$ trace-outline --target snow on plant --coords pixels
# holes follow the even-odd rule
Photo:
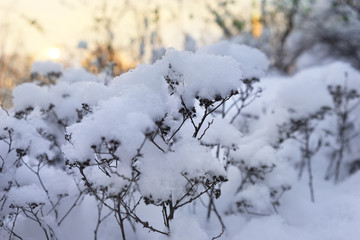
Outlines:
[[[265,87],[275,95],[271,97],[263,96],[268,99],[265,104],[265,115],[268,115],[268,123],[264,122],[266,118],[258,111],[261,120],[259,124],[266,124],[268,129],[279,129],[278,136],[278,144],[274,140],[272,145],[279,149],[279,153],[283,153],[285,157],[292,160],[297,168],[299,177],[301,177],[304,169],[307,169],[311,199],[314,201],[313,172],[312,167],[315,163],[316,168],[321,168],[327,177],[331,176],[335,177],[336,172],[340,170],[343,159],[348,158],[342,172],[342,176],[347,176],[350,163],[356,159],[358,154],[352,146],[358,142],[358,126],[355,118],[358,111],[358,72],[345,63],[336,62],[325,66],[308,69],[298,73],[292,77],[283,79],[276,84],[271,82]],[[308,95],[308,91],[315,92]]]
[[[230,193],[234,196],[227,196],[228,199],[232,199],[224,210],[228,214],[237,213],[244,213],[249,216],[254,215],[269,215],[277,212],[276,208],[279,204],[279,200],[285,191],[289,190],[289,185],[285,182],[280,183],[271,182],[269,175],[282,174],[282,171],[273,173],[279,160],[269,142],[262,139],[262,136],[258,136],[256,132],[250,132],[247,122],[258,118],[257,115],[249,114],[244,114],[244,110],[261,95],[262,89],[259,84],[259,80],[265,73],[269,63],[265,55],[259,50],[242,45],[233,44],[223,41],[207,47],[200,48],[198,52],[203,53],[207,53],[224,56],[230,56],[237,60],[244,75],[243,84],[238,89],[239,94],[223,105],[222,109],[217,112],[222,121],[214,120],[219,122],[209,129],[209,135],[204,137],[205,144],[215,146],[217,158],[223,162],[225,169],[236,168],[240,177],[240,183],[230,179],[230,184],[237,187]],[[208,216],[209,218],[211,209],[217,214],[217,210],[214,201],[214,199],[210,198],[208,209]],[[257,204],[260,196],[255,193],[262,189],[265,197],[262,200],[262,204]],[[221,123],[221,130],[215,125]],[[252,192],[255,194],[246,194],[246,192]],[[212,145],[209,137],[213,138]],[[247,58],[250,54],[253,58]],[[239,129],[244,135],[243,137]],[[235,130],[235,125],[238,130]]]
[[[79,170],[80,176],[95,197],[116,214],[124,239],[126,231],[124,225],[125,220],[133,225],[137,223],[150,230],[166,235],[170,235],[171,223],[177,210],[194,201],[218,184],[226,180],[226,173],[223,166],[199,140],[203,137],[211,124],[206,122],[214,112],[233,96],[237,94],[243,78],[238,62],[231,57],[227,57],[181,52],[171,49],[164,57],[153,65],[143,65],[115,79],[109,87],[118,89],[118,95],[103,102],[93,110],[92,114],[81,122],[68,127],[69,142],[63,148],[70,166]],[[147,204],[158,206],[163,216],[166,229],[154,227],[150,220],[142,218],[135,210],[143,201]]]
[[[61,74],[61,73],[63,69],[62,65],[59,63],[54,62],[50,61],[44,61],[46,62],[39,61],[35,61],[37,62],[34,62],[31,69],[31,73],[34,74],[48,75],[53,73],[58,75]]]
[[[53,158],[55,153],[51,149],[52,143],[38,132],[36,128],[24,119],[11,118],[2,111],[1,132],[1,154],[2,166],[0,171],[1,183],[0,195],[1,207],[1,211],[0,220],[4,230],[11,236],[20,237],[14,230],[16,223],[25,225],[27,220],[37,222],[48,240],[55,235],[53,225],[48,221],[54,219],[60,224],[63,217],[58,210],[58,205],[65,197],[69,196],[69,191],[71,191],[71,181],[68,187],[70,188],[59,190],[49,190],[51,186],[51,171],[54,175],[55,170],[49,166],[49,159]],[[66,182],[67,175],[61,175],[57,174],[57,181],[63,177],[61,181]]]
[[[357,104],[359,87],[357,83],[358,73],[349,66],[341,63],[303,71],[290,78],[260,81],[268,65],[266,57],[256,49],[221,42],[192,53],[169,49],[163,57],[151,65],[144,64],[111,80],[91,74],[81,69],[61,69],[48,86],[41,83],[55,67],[48,63],[46,67],[34,67],[40,71],[36,78],[41,82],[26,83],[14,89],[14,108],[0,111],[0,236],[6,238],[29,237],[47,239],[65,239],[76,236],[81,239],[130,239],[134,238],[159,239],[183,239],[195,236],[200,239],[227,237],[229,219],[247,219],[281,213],[280,200],[290,188],[293,173],[289,163],[294,163],[300,173],[308,168],[311,193],[315,192],[311,177],[327,167],[331,175],[344,177],[359,153],[354,146],[359,142],[357,133],[359,128],[355,118],[359,111]],[[222,228],[204,232],[201,217]],[[68,233],[73,228],[79,228],[76,233]],[[27,230],[27,226],[34,226],[32,233]],[[316,90],[316,94],[306,94],[310,90]],[[329,152],[335,158],[326,158]],[[77,222],[84,222],[81,227]]]
[[[233,44],[226,41],[221,41],[221,42],[213,44],[212,45],[200,48],[197,52],[200,53],[204,53],[217,55],[224,56],[231,56],[240,63],[240,68],[243,73],[244,77],[248,79],[255,78],[259,78],[264,76],[269,66],[269,62],[265,54],[259,50],[245,45]]]
[[[360,76],[359,73],[345,65],[338,64],[333,67],[339,69],[339,73],[345,74],[342,76],[338,74],[334,76],[329,76],[329,80],[328,91],[332,98],[332,112],[336,120],[335,131],[332,129],[328,129],[327,133],[335,139],[335,143],[329,144],[332,149],[330,161],[328,168],[327,168],[325,177],[327,180],[334,177],[335,182],[339,182],[343,161],[347,158],[351,158],[351,150],[357,146],[351,146],[352,140],[357,138],[359,133],[359,126],[356,125],[356,112],[359,111],[358,105],[359,105],[359,85],[358,80]],[[334,81],[334,77],[341,79],[340,81]],[[354,159],[348,159],[347,162],[354,161]]]
[[[300,162],[298,163],[299,173],[299,179],[301,178],[305,167],[307,168],[308,175],[309,181],[309,185],[311,200],[313,203],[315,200],[313,183],[312,160],[313,156],[318,152],[322,144],[322,137],[318,138],[317,144],[313,147],[310,141],[314,138],[314,133],[319,122],[323,120],[325,116],[325,114],[329,111],[329,107],[323,107],[314,113],[302,118],[290,118],[290,121],[279,126],[280,143],[287,138],[294,138],[299,142],[302,156]]]
[[[50,84],[54,84],[55,83],[57,78],[59,78],[62,72],[63,68],[63,67],[60,63],[56,63],[51,61],[43,61],[45,62],[39,61],[35,61],[37,62],[34,62],[31,68],[31,78],[33,79],[42,80],[42,82]]]
[[[96,101],[92,94],[100,89],[103,85],[92,82],[96,77],[89,78],[90,73],[85,73],[81,70],[67,70],[58,73],[59,81],[57,85],[40,86],[35,83],[26,83],[18,87],[13,91],[14,99],[14,107],[9,111],[1,111],[1,135],[0,139],[1,149],[0,153],[1,161],[1,167],[0,172],[2,185],[0,190],[1,194],[1,222],[9,237],[19,237],[19,232],[15,232],[15,224],[23,226],[32,222],[37,222],[46,239],[56,239],[56,233],[59,227],[82,198],[84,191],[65,170],[64,166],[65,162],[60,148],[64,141],[65,129],[67,125],[81,120],[90,108],[88,104],[95,104]],[[86,76],[90,82],[81,84],[74,82],[73,78],[81,78]],[[34,64],[34,69],[47,70],[44,64]],[[80,91],[74,91],[77,87]],[[54,64],[55,68],[59,66]]]

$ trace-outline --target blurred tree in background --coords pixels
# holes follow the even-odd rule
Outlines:
[[[1,33],[0,38],[0,105],[4,107],[11,107],[11,89],[15,86],[19,84],[24,82],[29,81],[30,75],[30,68],[33,61],[31,56],[22,52],[22,40],[19,36],[15,43],[15,48],[13,51],[9,51],[9,34],[11,30],[11,26],[9,22],[5,21],[0,24]]]
[[[29,73],[30,71],[31,64],[33,60],[32,60],[31,56],[25,55],[25,56],[18,53],[14,53],[10,55],[0,54],[0,102],[4,107],[8,107],[12,104],[10,103],[11,95],[11,89],[15,86],[24,82],[29,81],[29,77],[23,73]]]
[[[110,72],[112,76],[116,76],[133,68],[140,63],[149,62],[156,50],[163,47],[162,40],[158,33],[160,26],[160,11],[168,13],[174,10],[165,5],[161,6],[160,2],[151,3],[145,8],[131,1],[126,0],[118,4],[112,4],[106,1],[102,1],[95,10],[93,19],[94,19],[92,30],[96,33],[96,37],[93,43],[89,44],[93,46],[88,48],[87,44],[82,44],[81,48],[87,49],[87,54],[83,62],[84,67],[93,73]],[[122,35],[124,29],[132,29],[131,36]],[[119,39],[121,40],[122,44],[119,44]]]
[[[360,69],[360,55],[359,51],[360,35],[360,6],[358,1],[334,0],[330,1],[320,0],[264,0],[258,1],[254,0],[252,5],[254,9],[252,14],[253,32],[247,31],[243,31],[238,33],[227,31],[228,27],[217,24],[223,28],[226,36],[236,42],[249,44],[258,48],[265,52],[271,60],[273,68],[285,73],[293,73],[296,69],[296,62],[306,53],[312,52],[316,58],[340,58],[351,63],[356,68]],[[261,35],[254,33],[259,13],[261,13],[260,21],[263,29]],[[227,8],[228,4],[220,5],[220,7]],[[216,22],[226,22],[222,20],[216,20]]]
[[[80,41],[78,47],[82,54],[82,66],[92,73],[103,74],[110,77],[116,76],[133,68],[139,63],[153,62],[164,54],[165,48],[176,45],[175,40],[182,43],[183,49],[194,51],[197,47],[217,40],[210,37],[211,31],[218,31],[219,35],[234,42],[247,44],[258,48],[267,54],[274,70],[288,74],[296,71],[302,59],[310,54],[313,61],[332,58],[338,58],[348,61],[355,67],[360,69],[360,5],[358,0],[261,0],[237,1],[232,0],[169,1],[156,1],[142,0],[138,2],[124,0],[119,2],[104,1],[98,2],[94,5],[92,30],[94,37],[85,41]],[[6,42],[6,25],[0,27],[3,33],[1,37],[0,75],[1,99],[6,95],[13,86],[29,79],[29,70],[32,59],[19,51],[12,54],[5,54]],[[21,18],[38,32],[45,32],[40,21],[22,14]],[[78,2],[84,6],[89,3],[85,1]]]

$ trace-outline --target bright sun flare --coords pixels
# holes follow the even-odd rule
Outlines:
[[[49,48],[47,53],[49,58],[54,59],[54,60],[59,58],[61,54],[61,53],[60,49],[55,47],[50,47],[52,48]]]

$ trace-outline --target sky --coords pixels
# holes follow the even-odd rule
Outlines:
[[[198,45],[205,45],[221,39],[222,31],[214,24],[209,24],[209,11],[206,6],[220,1],[214,0],[112,0],[105,1],[96,0],[0,0],[0,25],[1,29],[0,42],[3,52],[22,52],[30,54],[36,60],[42,60],[48,58],[48,49],[54,47],[61,49],[62,53],[68,52],[67,58],[80,53],[77,47],[79,41],[94,43],[102,37],[106,39],[106,33],[94,30],[95,18],[99,13],[104,2],[109,3],[105,14],[112,17],[113,34],[119,49],[124,49],[131,54],[130,45],[137,49],[143,32],[146,32],[148,39],[145,41],[150,42],[149,36],[154,32],[160,36],[162,46],[182,49],[185,34],[189,34],[197,40]],[[157,6],[161,6],[161,20],[157,25],[155,24],[144,30],[144,19],[151,21],[154,16],[152,12]],[[237,2],[243,6],[234,11],[241,11],[238,9],[248,9],[252,0],[242,0]],[[122,4],[126,1],[130,3],[126,6]]]
[[[3,33],[1,37],[2,42],[5,46],[6,52],[20,51],[24,51],[33,55],[37,58],[46,53],[47,49],[51,47],[56,46],[61,48],[65,47],[76,46],[78,41],[91,30],[91,16],[92,6],[84,4],[80,1],[73,1],[74,3],[70,5],[65,2],[54,0],[0,0],[0,19],[1,29]],[[35,20],[34,24],[30,23]]]

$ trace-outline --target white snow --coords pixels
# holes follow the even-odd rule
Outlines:
[[[340,144],[330,130],[336,133],[337,119],[333,111],[314,124],[309,146],[313,150],[321,138],[321,149],[311,156],[315,203],[310,202],[307,170],[298,180],[298,165],[303,156],[303,139],[287,138],[280,140],[279,127],[291,120],[307,118],[324,106],[333,107],[333,100],[328,91],[329,85],[360,91],[360,72],[344,62],[334,62],[301,70],[292,76],[280,76],[263,77],[268,65],[265,55],[256,49],[223,41],[211,46],[201,48],[196,52],[181,52],[171,48],[152,65],[144,64],[115,78],[106,85],[100,78],[82,69],[64,69],[57,63],[35,62],[31,71],[46,75],[52,72],[62,72],[61,76],[54,85],[40,86],[35,83],[24,83],[13,90],[14,106],[7,111],[0,109],[0,208],[0,237],[9,238],[11,226],[25,238],[44,239],[44,229],[49,232],[51,227],[59,240],[75,237],[79,240],[93,238],[98,219],[104,219],[98,227],[98,239],[121,239],[118,214],[122,216],[127,239],[197,240],[213,238],[222,232],[218,214],[226,228],[219,239],[314,240],[359,239],[360,211],[360,191],[357,186],[360,180],[360,173],[349,174],[350,164],[359,158],[360,135],[352,135],[350,146],[352,151],[345,151],[340,180],[337,184],[323,179],[332,152]],[[230,123],[231,116],[223,116],[219,109],[211,114],[205,114],[241,87],[244,78],[262,78],[258,85],[264,90],[261,96],[243,110],[234,123]],[[360,132],[358,97],[348,103],[352,110],[347,119],[353,123],[351,133]],[[222,195],[213,200],[217,210],[211,212],[211,219],[207,219],[210,192]],[[176,208],[168,229],[162,215],[168,215],[172,207]],[[25,210],[30,211],[32,202],[34,212],[39,218],[39,223],[26,216]],[[204,99],[215,101],[207,108],[199,103]],[[16,224],[12,226],[16,210],[20,210]],[[218,179],[217,184],[207,192],[203,191]],[[187,115],[183,113],[185,107],[193,112]],[[166,234],[156,233],[153,228]]]
[[[63,66],[59,63],[58,63],[51,61],[35,61],[32,66],[31,69],[31,73],[36,73],[41,74],[45,76],[50,73],[61,73],[63,69]]]
[[[207,46],[200,48],[197,52],[217,55],[224,56],[230,56],[240,63],[240,68],[242,71],[245,78],[259,78],[265,75],[266,72],[269,65],[269,62],[265,54],[259,50],[245,45],[234,44],[227,41],[222,41],[217,43]]]

